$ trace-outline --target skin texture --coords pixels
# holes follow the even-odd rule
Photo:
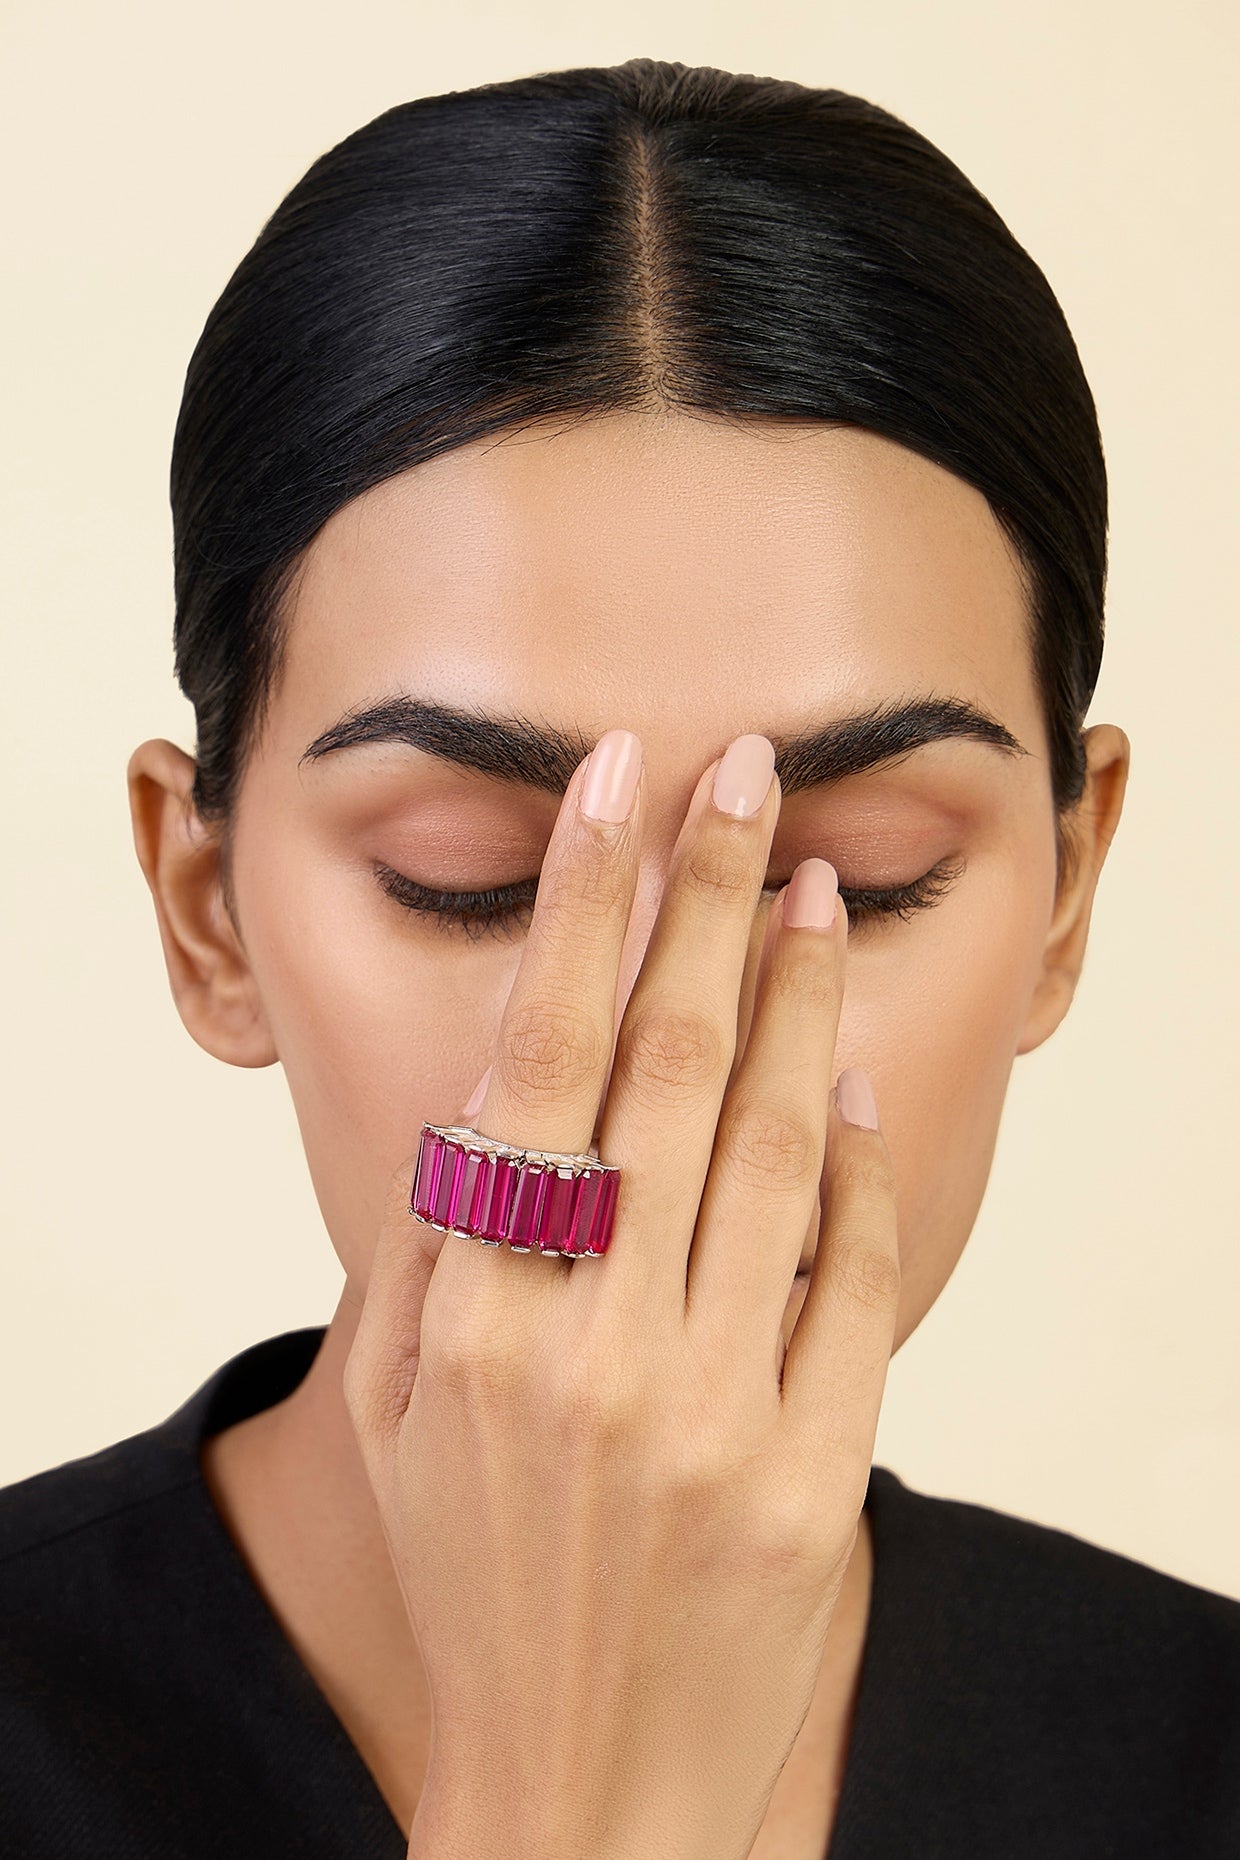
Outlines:
[[[1094,888],[1123,803],[1130,745],[1112,724],[1087,730],[1088,791],[1068,822],[1078,857],[1058,887],[1050,771],[1019,567],[983,496],[943,469],[891,442],[855,429],[636,413],[518,432],[452,451],[357,498],[319,531],[293,592],[286,663],[242,784],[233,830],[234,921],[221,895],[219,842],[188,807],[193,761],[164,740],[142,744],[128,768],[136,850],[153,894],[176,1004],[193,1039],[228,1064],[285,1066],[321,1211],[347,1280],[318,1360],[290,1400],[209,1442],[203,1464],[216,1501],[283,1627],[339,1714],[406,1829],[425,1774],[430,1718],[425,1683],[343,1402],[340,1378],[362,1302],[387,1182],[425,1120],[453,1122],[494,1052],[495,1030],[520,957],[523,923],[477,939],[406,912],[378,886],[374,861],[441,889],[482,890],[535,877],[556,815],[557,797],[468,772],[407,746],[355,746],[303,765],[305,747],[349,709],[399,693],[555,724],[590,742],[617,725],[643,741],[647,788],[640,876],[621,965],[617,1020],[637,975],[687,801],[702,771],[739,732],[791,733],[873,705],[927,694],[971,700],[1007,727],[1027,754],[956,738],[920,748],[901,762],[783,800],[767,879],[774,890],[812,853],[832,861],[844,888],[905,883],[947,857],[963,868],[943,898],[917,915],[851,925],[846,988],[831,1076],[854,1063],[869,1072],[897,1177],[902,1285],[894,1348],[922,1321],[955,1267],[982,1201],[1012,1061],[1050,1035],[1069,1006],[1083,960]],[[812,1707],[777,1788],[754,1855],[822,1854],[845,1755],[868,1606],[872,1554],[864,1515]],[[801,1282],[789,1298],[785,1336],[800,1310]]]

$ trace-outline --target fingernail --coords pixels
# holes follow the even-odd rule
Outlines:
[[[865,1071],[857,1067],[847,1067],[839,1074],[836,1086],[838,1107],[843,1118],[854,1126],[875,1130],[879,1127],[877,1108],[872,1084]]]
[[[737,736],[729,746],[717,769],[712,790],[713,803],[720,810],[738,818],[749,818],[760,811],[770,789],[774,768],[774,749],[768,738],[755,734]]]
[[[631,811],[641,770],[642,756],[641,743],[636,735],[624,729],[613,729],[602,735],[590,753],[578,804],[583,815],[598,822],[618,823],[626,819]]]
[[[461,1114],[464,1119],[468,1120],[477,1114],[483,1103],[493,1067],[493,1063],[487,1069],[465,1105]]]
[[[821,930],[829,929],[834,922],[838,895],[838,882],[835,868],[822,858],[812,857],[801,862],[795,869],[788,884],[783,903],[783,923],[790,927],[810,927]]]

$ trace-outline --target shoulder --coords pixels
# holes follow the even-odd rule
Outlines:
[[[211,1674],[212,1649],[228,1626],[212,1596],[210,1538],[204,1529],[196,1473],[166,1453],[157,1429],[0,1488],[0,1847],[5,1852],[37,1851],[27,1841],[36,1827],[42,1840],[51,1803],[69,1803],[82,1815],[110,1799],[104,1772],[129,1760],[135,1747],[159,1750],[179,1712],[190,1673]]]
[[[911,1489],[886,1468],[874,1468],[869,1502],[879,1532],[887,1520],[904,1556],[914,1557],[926,1584],[935,1584],[947,1610],[971,1621],[988,1635],[1019,1636],[1045,1658],[1053,1658],[1056,1637],[1065,1637],[1078,1654],[1085,1640],[1098,1652],[1168,1663],[1197,1646],[1240,1684],[1240,1600],[1194,1584],[1069,1532],[974,1502],[931,1496]],[[1030,1636],[1031,1608],[1038,1631]]]
[[[1207,1698],[1226,1703],[1240,1725],[1240,1601],[1183,1580],[1069,1532],[972,1502],[931,1496],[909,1489],[894,1473],[875,1468],[869,1500],[878,1545],[886,1541],[902,1573],[900,1590],[910,1602],[932,1592],[941,1632],[976,1654],[1001,1658],[1053,1686],[1066,1676],[1076,1697],[1085,1699],[1093,1682],[1112,1685],[1125,1673],[1146,1696],[1157,1683],[1183,1700]]]
[[[140,1434],[0,1489],[0,1688],[6,1691],[25,1673],[55,1665],[56,1649],[75,1649],[74,1668],[82,1668],[90,1650],[116,1649],[144,1625],[149,1632],[155,1610],[168,1602],[180,1579],[176,1566],[199,1538],[197,1494],[202,1486],[195,1466],[165,1452],[157,1433]]]
[[[197,1478],[197,1469],[162,1453],[150,1434],[138,1434],[88,1455],[36,1473],[0,1489],[0,1584],[21,1581],[23,1569],[33,1560],[54,1552],[63,1544],[67,1555],[80,1554],[88,1540],[130,1511],[159,1501]]]
[[[67,1561],[80,1570],[108,1557],[110,1545],[124,1544],[128,1555],[136,1542],[168,1528],[175,1515],[219,1548],[220,1532],[203,1479],[199,1453],[208,1435],[284,1399],[302,1380],[322,1342],[324,1327],[309,1327],[278,1334],[245,1348],[216,1369],[165,1419],[120,1441],[0,1488],[0,1586],[10,1594],[24,1582],[36,1583]]]
[[[969,1778],[982,1766],[1008,1805],[1036,1821],[1058,1799],[1079,1829],[1111,1837],[1117,1827],[1174,1833],[1184,1855],[1231,1850],[1212,1841],[1240,1837],[1240,1601],[1183,1580],[1069,1532],[979,1504],[914,1492],[889,1470],[874,1468],[868,1500],[876,1554],[871,1626],[887,1651],[875,1676],[886,1710],[906,1722],[921,1786],[942,1789],[968,1753],[958,1777],[960,1795],[979,1813]]]

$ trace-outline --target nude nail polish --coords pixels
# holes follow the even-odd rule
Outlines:
[[[579,798],[580,812],[594,821],[616,824],[626,819],[632,808],[641,771],[642,753],[640,741],[635,734],[623,729],[613,729],[601,736],[590,754]]]
[[[835,920],[838,895],[838,883],[835,868],[827,861],[817,857],[811,857],[801,862],[793,872],[785,894],[782,914],[785,927],[810,927],[822,930],[830,929]]]
[[[718,809],[737,818],[749,818],[760,811],[770,789],[774,768],[774,749],[769,740],[757,733],[737,736],[729,746],[717,769],[712,790],[712,801]]]
[[[858,1067],[847,1067],[839,1074],[836,1087],[838,1106],[842,1117],[854,1126],[875,1130],[879,1127],[877,1108],[873,1087],[865,1071]]]

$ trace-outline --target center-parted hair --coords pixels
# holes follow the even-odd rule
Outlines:
[[[1094,403],[1064,316],[1047,281],[986,199],[937,147],[882,107],[838,90],[637,58],[619,66],[554,72],[406,102],[385,112],[318,158],[269,218],[210,313],[188,368],[172,454],[177,679],[197,711],[197,810],[223,828],[280,668],[286,633],[282,603],[303,550],[334,511],[372,485],[449,449],[530,421],[669,407],[735,419],[785,416],[868,428],[934,461],[981,491],[1017,552],[1027,589],[1030,651],[1045,715],[1057,815],[1079,800],[1085,772],[1081,730],[1100,667],[1106,566],[1106,475]]]

